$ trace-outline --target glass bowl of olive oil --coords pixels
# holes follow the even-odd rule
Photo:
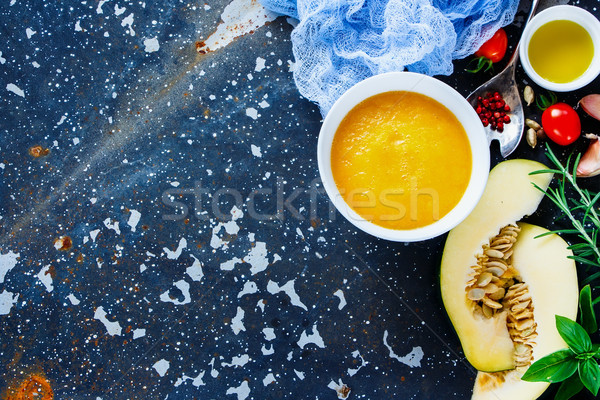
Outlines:
[[[600,22],[594,15],[583,9],[575,6],[561,5],[548,8],[535,15],[524,30],[519,51],[522,65],[528,76],[538,85],[549,90],[564,92],[579,89],[594,80],[600,72]]]

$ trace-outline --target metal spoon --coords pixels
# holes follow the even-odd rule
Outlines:
[[[511,122],[505,125],[503,132],[492,130],[489,126],[484,128],[489,144],[495,139],[499,141],[501,154],[505,158],[515,150],[521,139],[524,129],[524,118],[523,109],[520,96],[515,78],[515,71],[517,63],[519,51],[519,43],[518,43],[510,60],[504,70],[494,77],[479,87],[466,98],[475,108],[477,105],[477,100],[479,96],[483,97],[490,92],[499,92],[502,96],[506,104],[510,106],[511,110],[509,114]],[[525,23],[523,29],[533,16],[540,0],[533,0],[531,10]]]

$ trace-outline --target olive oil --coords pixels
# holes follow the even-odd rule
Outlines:
[[[556,83],[565,83],[572,82],[584,73],[590,65],[594,55],[594,48],[591,36],[582,26],[574,22],[566,20],[554,20],[543,25],[532,35],[528,49],[528,55],[532,67],[539,76],[548,81]]]

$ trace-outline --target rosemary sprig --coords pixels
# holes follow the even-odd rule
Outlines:
[[[600,197],[600,193],[594,194],[580,187],[577,182],[576,173],[581,154],[577,155],[571,168],[571,156],[569,156],[565,165],[560,162],[547,143],[546,152],[548,159],[557,167],[533,172],[530,174],[552,173],[558,176],[557,188],[549,188],[545,190],[536,185],[537,189],[543,192],[562,212],[570,221],[573,229],[556,230],[545,234],[563,233],[576,235],[581,241],[568,246],[573,252],[572,259],[586,266],[596,267],[600,268],[600,249],[598,245],[598,238],[600,234],[600,219],[598,215],[600,211],[598,206]],[[600,278],[600,271],[596,271],[585,279],[583,285]],[[575,198],[569,198],[566,193],[568,187],[574,192]],[[600,302],[600,296],[594,302]]]

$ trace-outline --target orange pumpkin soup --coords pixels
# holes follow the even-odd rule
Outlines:
[[[339,190],[348,205],[362,217],[379,226],[400,230],[413,229],[429,225],[446,215],[459,201],[465,192],[471,176],[472,155],[467,135],[462,125],[451,111],[434,99],[418,93],[403,91],[390,91],[367,98],[352,109],[341,122],[334,136],[331,154],[331,165],[334,179]]]

